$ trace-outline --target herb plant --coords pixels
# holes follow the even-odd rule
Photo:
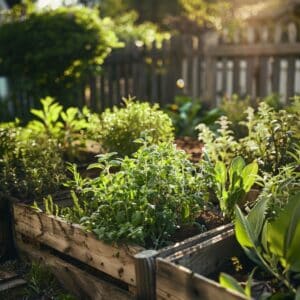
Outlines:
[[[173,128],[171,119],[164,112],[160,111],[158,105],[150,106],[150,103],[142,103],[137,101],[133,101],[133,99],[124,100],[125,104],[125,108],[120,108],[114,107],[112,110],[108,109],[101,115],[101,130],[100,134],[103,147],[109,152],[117,152],[120,156],[131,155],[139,148],[138,144],[134,143],[135,140],[143,137],[144,135],[151,136],[153,144],[162,141],[172,141],[174,137],[173,134]]]
[[[201,189],[202,177],[196,174],[196,170],[184,152],[176,149],[174,145],[167,143],[161,143],[157,145],[150,145],[146,142],[131,158],[127,157],[123,159],[114,159],[108,155],[100,157],[99,163],[91,165],[92,168],[99,168],[103,170],[96,179],[89,179],[83,184],[74,189],[73,198],[76,202],[76,208],[67,209],[64,213],[65,217],[73,221],[83,224],[87,229],[92,231],[101,239],[112,242],[119,242],[123,241],[137,243],[145,246],[160,247],[168,243],[173,233],[185,223],[193,223],[203,204]],[[111,168],[121,168],[117,173],[111,172]],[[74,172],[78,182],[78,173]],[[76,187],[73,182],[71,186]]]
[[[47,97],[41,100],[42,108],[41,110],[36,109],[32,109],[31,113],[37,118],[29,122],[27,126],[27,130],[28,138],[35,138],[35,136],[45,135],[46,137],[57,141],[58,145],[68,160],[78,159],[80,150],[85,148],[89,138],[98,138],[96,133],[99,129],[99,117],[89,111],[86,107],[81,111],[77,108],[73,107],[63,110],[63,106],[56,102],[51,97]]]
[[[232,217],[234,210],[234,206],[242,201],[244,197],[250,190],[253,185],[257,179],[258,165],[255,161],[247,165],[242,157],[235,157],[232,161],[229,167],[227,169],[224,162],[218,161],[214,168],[214,178],[216,185],[217,190],[216,192],[220,205],[221,211],[228,217]]]

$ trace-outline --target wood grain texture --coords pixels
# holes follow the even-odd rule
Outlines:
[[[232,228],[199,243],[184,249],[164,258],[158,258],[156,262],[156,287],[157,299],[191,300],[198,299],[214,300],[219,299],[225,300],[230,299],[244,299],[242,296],[229,292],[213,281],[204,277],[221,269],[222,264],[233,256],[237,256],[242,253],[236,242]]]
[[[238,300],[247,299],[242,296],[229,291],[221,287],[216,283],[183,267],[159,258],[157,260],[157,299],[172,300],[197,300],[201,299],[210,300]]]
[[[102,300],[131,300],[135,298],[127,291],[119,288],[84,271],[45,251],[41,251],[29,244],[26,244],[18,240],[18,246],[24,258],[24,256],[30,259],[38,262],[48,267],[64,288],[81,299]]]
[[[35,211],[30,207],[20,204],[14,204],[13,209],[14,213],[15,227],[16,234],[21,234],[30,238],[38,242],[70,256],[107,274],[128,284],[132,285],[136,284],[134,260],[133,256],[144,249],[137,247],[110,245],[98,240],[93,234],[85,232],[78,224],[71,224],[59,218]]]

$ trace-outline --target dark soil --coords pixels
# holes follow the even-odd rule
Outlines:
[[[217,208],[213,208],[210,210],[205,210],[201,212],[197,218],[195,223],[193,224],[185,225],[183,226],[172,236],[171,241],[174,242],[180,242],[186,239],[191,237],[202,233],[205,231],[213,229],[219,226],[225,225],[227,223]]]
[[[190,156],[190,160],[195,163],[199,162],[199,161],[202,157],[203,148],[203,144],[199,141],[196,139],[189,137],[180,137],[175,140],[175,144],[176,144],[178,149],[181,149],[186,151]]]

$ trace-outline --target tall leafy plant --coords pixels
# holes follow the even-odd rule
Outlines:
[[[242,201],[244,197],[250,190],[253,185],[257,179],[258,165],[255,161],[247,165],[242,157],[239,156],[233,159],[229,167],[227,168],[224,162],[220,161],[217,162],[214,168],[214,178],[216,185],[217,189],[216,193],[220,204],[220,207],[225,216],[231,217],[233,214],[234,206]]]

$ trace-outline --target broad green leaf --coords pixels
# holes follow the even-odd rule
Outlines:
[[[240,156],[236,156],[232,161],[230,166],[229,171],[230,182],[233,182],[233,175],[235,172],[237,176],[239,176],[244,168],[245,167],[245,163],[244,159]]]
[[[44,115],[43,111],[35,109],[32,109],[30,110],[31,114],[32,114],[41,119],[42,120],[44,120]]]
[[[300,288],[298,288],[296,292],[295,299],[296,300],[300,300]]]
[[[253,232],[247,219],[243,214],[238,206],[236,204],[235,209],[235,234],[238,241],[242,247],[254,248],[255,246],[255,241],[253,236]]]
[[[257,241],[261,233],[263,225],[264,225],[266,209],[267,209],[267,200],[266,198],[257,202],[255,206],[252,208],[247,217],[247,219],[252,229],[254,237],[255,237],[255,241]]]
[[[235,291],[244,295],[245,295],[245,291],[236,279],[229,275],[224,273],[220,273],[219,280],[220,285],[225,288]]]
[[[243,185],[245,192],[251,191],[250,190],[251,188],[255,182],[257,178],[258,169],[258,165],[255,161],[250,164],[247,165],[243,170],[241,174],[241,176],[243,180]]]
[[[215,179],[220,183],[223,185],[225,185],[227,180],[227,172],[226,167],[224,163],[220,161],[218,161],[215,166]]]
[[[269,223],[267,230],[268,241],[271,252],[280,257],[286,259],[294,257],[295,253],[295,249],[290,248],[294,239],[297,227],[299,227],[300,219],[300,193],[290,199],[289,202],[285,207],[283,211],[281,211],[275,221]],[[293,243],[293,247],[296,247],[297,243],[296,241]]]

